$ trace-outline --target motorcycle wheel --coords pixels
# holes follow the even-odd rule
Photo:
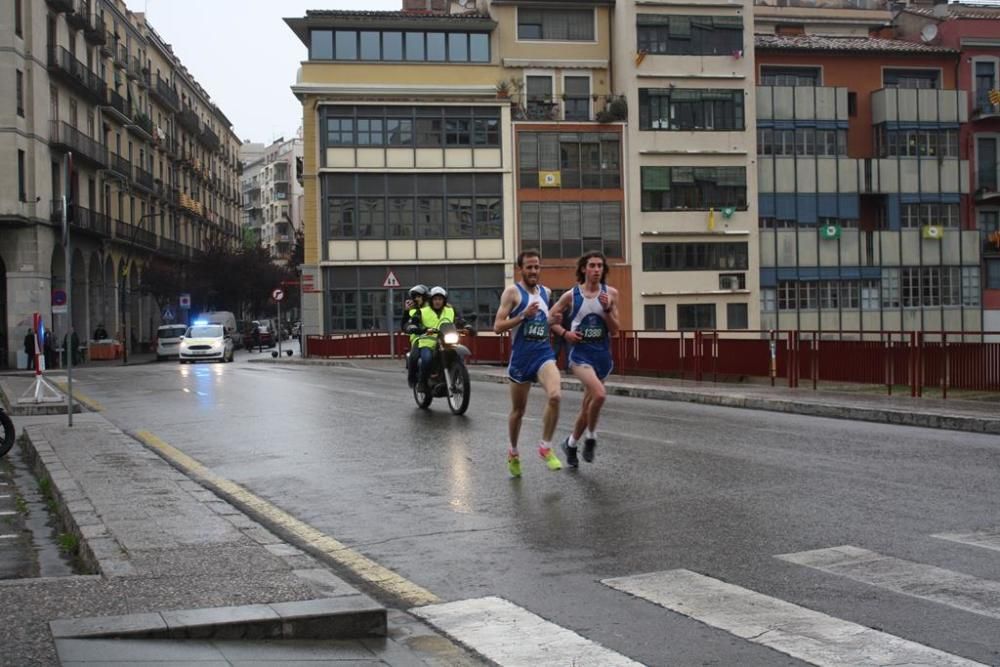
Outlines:
[[[433,399],[431,386],[424,392],[420,392],[420,385],[418,382],[413,388],[413,394],[415,401],[419,408],[423,409],[427,409],[430,405]]]
[[[469,405],[470,397],[470,382],[468,370],[463,363],[456,363],[451,370],[451,381],[452,381],[448,398],[449,407],[452,413],[456,415],[461,415],[465,413]]]
[[[15,431],[13,423],[9,416],[0,409],[0,457],[4,456],[13,446],[15,439]]]

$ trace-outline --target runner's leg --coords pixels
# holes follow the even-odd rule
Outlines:
[[[510,382],[511,410],[508,421],[509,443],[511,449],[516,451],[522,422],[529,392],[532,384],[529,382],[520,383]]]
[[[601,410],[606,399],[606,390],[603,383],[597,376],[593,368],[589,366],[576,365],[573,369],[574,373],[585,387],[584,403],[574,431],[574,437],[578,439],[585,430],[595,431]]]
[[[551,443],[558,422],[561,398],[561,377],[555,361],[543,364],[538,373],[538,380],[547,394],[547,401],[543,416],[543,429],[542,442]]]

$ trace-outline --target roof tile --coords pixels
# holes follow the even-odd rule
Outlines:
[[[926,53],[931,54],[941,54],[958,53],[952,49],[908,41],[869,37],[848,37],[813,35],[755,35],[755,46],[759,49],[794,50],[852,52]]]

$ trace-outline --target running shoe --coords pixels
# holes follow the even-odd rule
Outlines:
[[[582,454],[583,460],[591,464],[595,457],[595,451],[597,443],[595,438],[586,438],[584,441],[584,446]]]
[[[561,442],[561,447],[566,457],[567,465],[572,468],[577,468],[579,464],[579,460],[577,455],[578,449],[575,445],[570,447],[569,442],[569,435]]]
[[[510,450],[508,452],[507,459],[508,469],[511,476],[517,478],[521,476],[521,469],[519,455],[516,451]]]
[[[562,464],[551,448],[539,446],[538,451],[539,455],[545,462],[548,468],[553,471],[557,471],[562,468]]]

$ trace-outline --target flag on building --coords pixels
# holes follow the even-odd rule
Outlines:
[[[552,187],[561,187],[561,172],[557,171],[539,171],[539,187],[543,188]]]
[[[1000,106],[1000,90],[994,89],[989,91],[988,96],[990,103],[995,106]]]
[[[924,239],[939,240],[943,237],[944,229],[941,225],[924,225],[922,228],[922,236]]]
[[[820,227],[820,231],[821,237],[825,240],[835,240],[841,238],[841,227],[836,224],[827,224]]]
[[[709,208],[708,227],[708,231],[714,231],[715,227],[715,213],[714,208]]]

